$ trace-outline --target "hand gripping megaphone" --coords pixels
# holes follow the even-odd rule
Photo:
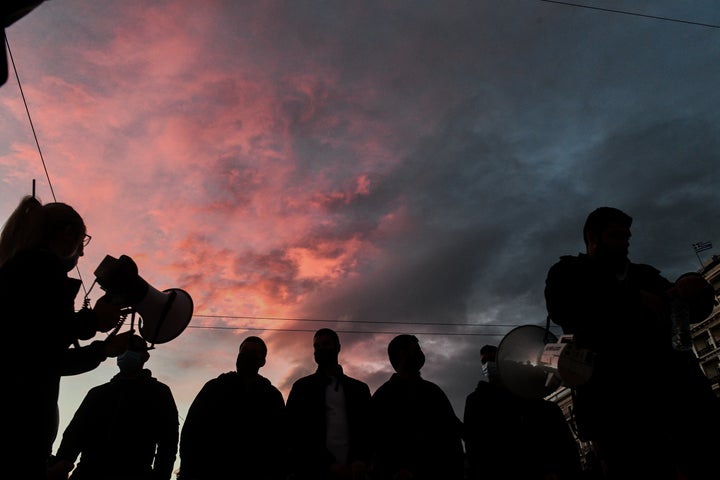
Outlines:
[[[586,382],[591,377],[594,353],[573,344],[571,335],[563,335],[559,338],[544,328],[534,325],[523,325],[515,328],[506,334],[499,344],[496,359],[499,379],[504,386],[518,395],[529,398],[543,398],[552,393],[561,386],[573,387]]]
[[[193,301],[189,294],[180,288],[170,288],[161,292],[152,286],[138,275],[138,267],[130,257],[123,255],[118,259],[107,255],[94,272],[97,281],[101,288],[111,295],[114,301],[133,312],[139,314],[141,318],[139,333],[142,338],[152,344],[165,343],[177,337],[187,326],[192,318],[193,308]]]

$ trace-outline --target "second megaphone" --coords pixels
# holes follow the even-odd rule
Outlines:
[[[593,354],[588,350],[579,348],[572,343],[572,335],[563,335],[559,339],[546,329],[533,325],[524,325],[515,328],[506,334],[498,346],[497,364],[500,380],[508,389],[521,396],[532,398],[541,398],[550,394],[562,385],[572,387],[586,382],[592,374],[593,366]]]

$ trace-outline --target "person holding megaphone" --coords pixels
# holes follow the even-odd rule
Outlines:
[[[631,262],[628,258],[632,219],[628,214],[614,207],[599,207],[588,215],[583,230],[586,252],[562,257],[548,270],[545,287],[545,300],[550,319],[562,327],[564,334],[571,334],[578,347],[595,352],[593,372],[588,381],[573,388],[573,409],[577,430],[582,440],[591,442],[602,467],[603,478],[618,479],[651,478],[655,480],[703,480],[717,477],[717,454],[720,450],[720,400],[714,394],[708,379],[704,375],[692,350],[678,342],[672,333],[675,305],[684,306],[686,327],[703,320],[711,313],[715,299],[713,286],[695,271],[682,275],[674,282],[668,280],[653,266]]]
[[[2,403],[3,420],[1,430],[5,440],[0,459],[3,468],[14,465],[16,476],[31,480],[46,480],[48,463],[58,428],[58,398],[61,377],[90,371],[109,357],[116,357],[127,349],[133,331],[110,335],[106,338],[81,347],[79,341],[92,339],[97,332],[109,332],[121,322],[121,305],[102,296],[93,306],[75,310],[75,299],[81,284],[80,280],[69,277],[68,273],[75,267],[90,239],[83,219],[70,205],[58,202],[43,204],[34,196],[25,196],[4,224],[0,237],[0,299],[5,337],[4,358],[12,363],[4,368],[5,385]]]

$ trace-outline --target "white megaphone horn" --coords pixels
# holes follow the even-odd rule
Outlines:
[[[562,385],[572,387],[586,382],[592,374],[593,353],[572,344],[572,335],[563,335],[559,339],[547,329],[534,325],[523,325],[515,328],[506,334],[499,344],[496,357],[499,380],[511,391],[521,396],[531,398],[543,398],[552,393]]]
[[[118,260],[108,254],[94,272],[99,285],[120,304],[128,307],[131,311],[140,315],[141,319],[139,333],[142,338],[152,344],[165,343],[177,337],[187,326],[192,318],[193,310],[193,301],[189,294],[180,288],[172,288],[162,291],[156,289],[138,275],[137,264],[129,257],[123,254]]]

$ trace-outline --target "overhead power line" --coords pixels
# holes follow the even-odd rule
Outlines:
[[[46,163],[41,150],[36,132],[30,113],[16,66],[14,60],[7,36],[5,36],[5,42],[18,85],[33,135],[39,154],[51,193],[54,201],[57,201],[55,194],[46,164]]]
[[[386,334],[397,335],[404,334],[427,335],[450,336],[502,336],[505,334],[500,332],[492,333],[477,333],[455,332],[437,332],[409,331],[405,330],[401,331],[385,331],[363,330],[354,330],[336,329],[336,333],[353,334]],[[315,329],[270,328],[262,327],[251,327],[247,326],[237,327],[207,326],[199,326],[189,325],[188,329],[226,330],[261,331],[269,331],[295,333],[313,333],[317,330]]]
[[[390,324],[391,325],[416,325],[439,326],[481,327],[513,327],[517,325],[513,324],[479,324],[457,323],[435,322],[411,322],[389,321],[353,320],[331,319],[300,318],[278,317],[250,316],[214,315],[194,314],[193,317],[202,318],[234,319],[253,320],[266,320],[289,321],[308,322],[331,323],[375,324],[380,325]]]
[[[196,318],[240,319],[247,320],[269,320],[351,324],[378,325],[389,325],[393,326],[406,325],[413,327],[433,326],[440,327],[509,328],[521,326],[517,324],[478,324],[456,323],[424,322],[371,321],[357,320],[339,320],[303,318],[269,317],[247,316],[212,315],[192,315]],[[503,336],[504,332],[468,332],[446,331],[412,331],[348,329],[337,329],[337,333],[352,334],[387,334],[391,335],[406,334],[446,336],[479,336],[492,337]],[[311,328],[295,328],[248,326],[189,325],[187,328],[193,329],[249,331],[268,331],[298,333],[314,333],[317,329]],[[556,325],[551,325],[551,328],[560,328]]]
[[[554,0],[539,0],[543,2],[558,4],[562,5],[595,10],[640,17],[666,21],[693,25],[711,28],[720,29],[720,25],[703,23],[699,22],[660,16],[644,14],[614,9],[605,8],[573,3]]]

